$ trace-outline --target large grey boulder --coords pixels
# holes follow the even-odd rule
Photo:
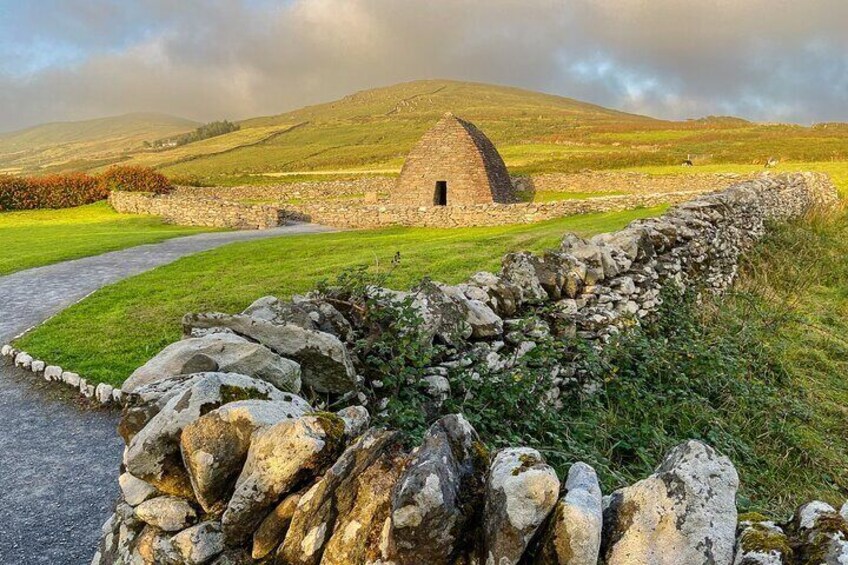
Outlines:
[[[674,448],[650,477],[612,493],[604,513],[603,557],[608,565],[622,565],[639,563],[661,565],[701,565],[705,563],[728,565],[733,559],[737,516],[735,497],[739,482],[737,473],[731,462],[710,447],[698,441],[691,440]]]
[[[353,508],[353,485],[357,477],[372,464],[388,449],[396,444],[399,436],[395,433],[371,429],[357,439],[327,471],[324,475],[301,499],[293,516],[284,542],[278,555],[282,556],[281,560],[292,565],[317,565],[321,560],[324,547],[335,529],[335,523],[338,517],[347,515]]]
[[[315,330],[331,334],[346,342],[351,341],[353,336],[353,330],[349,321],[330,303],[319,298],[293,297],[292,301],[286,302],[272,296],[267,296],[257,300],[242,313],[254,318],[262,319],[278,325],[289,323],[297,325],[305,329]]]
[[[788,528],[791,533],[797,552],[794,558],[800,563],[812,563],[824,565],[843,565],[848,562],[848,522],[829,504],[819,501],[814,501],[801,506],[797,509]]]
[[[510,448],[497,452],[490,470],[485,493],[485,508],[483,518],[483,557],[486,564],[515,565],[521,559],[529,543],[558,500],[560,483],[554,470],[546,464],[538,451],[530,448]]]
[[[216,333],[197,338],[190,338],[175,342],[165,348],[158,354],[133,372],[122,386],[122,393],[132,393],[141,387],[176,375],[203,372],[228,372],[241,374],[269,382],[279,389],[296,393],[300,391],[300,366],[295,362],[281,357],[262,345],[251,342],[233,333]]]
[[[401,477],[393,497],[388,551],[390,558],[402,563],[417,564],[439,564],[452,562],[460,550],[460,539],[469,523],[481,509],[464,503],[466,496],[482,491],[485,472],[488,467],[488,458],[476,432],[462,415],[454,414],[442,418],[434,423],[426,434],[421,445]]]
[[[268,427],[284,420],[296,419],[311,411],[311,406],[303,399],[293,394],[286,400],[248,400],[232,402],[208,413],[186,426],[182,432],[180,441],[182,457],[196,497],[204,511],[212,513],[223,511],[237,477],[246,459],[252,436],[257,430]]]
[[[344,443],[344,422],[334,414],[322,414],[308,415],[295,420],[286,420],[259,431],[252,440],[245,464],[235,486],[235,490],[222,517],[222,523],[228,545],[237,545],[246,542],[273,505],[297,485],[325,468],[336,458]]]
[[[264,345],[279,355],[295,360],[300,364],[304,383],[318,392],[343,393],[356,389],[356,374],[345,345],[335,336],[325,332],[311,330],[289,323],[278,325],[268,321],[243,315],[212,314],[187,314],[183,319],[184,332],[190,333],[193,328],[207,329],[214,328],[225,328]]]
[[[598,561],[601,542],[602,520],[602,498],[600,486],[594,469],[585,463],[579,462],[571,466],[565,485],[566,493],[558,502],[541,538],[533,562],[538,564],[557,563],[566,563],[570,565],[595,565]]]
[[[250,399],[289,401],[293,395],[278,390],[267,382],[232,373],[201,373],[190,378],[180,392],[172,397],[165,405],[130,441],[124,454],[124,462],[128,473],[151,484],[164,493],[193,499],[193,491],[180,454],[180,437],[185,427],[207,412],[235,400]]]

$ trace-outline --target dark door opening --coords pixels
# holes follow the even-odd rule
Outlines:
[[[435,193],[434,204],[438,206],[447,206],[447,181],[437,181],[436,184]]]

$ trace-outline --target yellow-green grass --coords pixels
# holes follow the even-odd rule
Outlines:
[[[567,231],[589,234],[619,229],[634,219],[662,213],[664,207],[611,213],[580,215],[537,224],[501,227],[446,229],[402,228],[287,237],[234,244],[192,256],[105,288],[63,312],[18,341],[18,345],[34,355],[97,381],[121,384],[133,370],[180,336],[180,319],[186,312],[207,311],[237,312],[255,299],[268,294],[284,297],[310,290],[321,279],[332,279],[347,267],[365,264],[386,269],[397,251],[401,254],[401,264],[389,284],[396,288],[407,288],[425,275],[451,283],[460,281],[479,270],[498,270],[501,256],[510,250],[539,250],[556,246]]]
[[[105,202],[68,209],[0,212],[0,241],[2,245],[0,256],[0,275],[8,274],[15,271],[117,250],[137,245],[158,242],[174,237],[207,231],[202,228],[182,227],[165,224],[159,217],[136,215],[119,215]]]

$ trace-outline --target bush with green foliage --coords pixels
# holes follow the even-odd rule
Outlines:
[[[167,194],[173,190],[173,186],[167,177],[148,167],[136,166],[119,166],[110,167],[99,178],[101,186],[107,193],[113,191],[141,192],[157,194]]]
[[[81,173],[67,173],[36,177],[0,176],[0,211],[13,210],[26,210],[46,208],[66,208],[79,206],[92,203],[106,198],[108,194],[99,183],[97,178]]]

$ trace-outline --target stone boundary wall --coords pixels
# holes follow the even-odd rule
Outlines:
[[[685,190],[708,192],[723,189],[733,183],[751,179],[758,175],[742,175],[734,173],[687,173],[654,175],[638,172],[592,171],[580,173],[550,173],[513,177],[513,183],[517,190],[525,191],[564,192],[602,192],[647,193],[677,192]]]
[[[387,195],[394,187],[397,179],[393,177],[375,177],[371,176],[352,179],[313,181],[293,183],[283,183],[276,185],[251,185],[228,187],[177,187],[174,194],[180,196],[193,196],[237,201],[246,200],[287,200],[291,199],[318,200],[359,197],[369,193]]]
[[[632,564],[685,565],[795,562],[841,562],[848,559],[848,504],[840,511],[818,500],[800,507],[791,521],[782,525],[754,516],[738,520],[735,497],[740,480],[731,462],[701,442],[688,441],[673,449],[650,477],[603,497],[594,469],[577,461],[561,479],[537,450],[518,446],[489,454],[475,430],[460,413],[435,420],[417,450],[404,450],[394,432],[371,426],[365,392],[380,389],[357,375],[352,343],[370,331],[356,311],[331,295],[312,294],[286,301],[262,297],[240,314],[190,314],[183,321],[185,336],[138,369],[121,388],[126,404],[119,430],[127,445],[119,480],[122,494],[92,563],[133,563],[448,564]],[[740,256],[764,235],[769,221],[784,221],[837,202],[837,193],[824,175],[801,174],[757,179],[681,204],[660,217],[634,221],[626,229],[585,240],[566,233],[559,248],[540,255],[516,253],[505,255],[500,273],[478,273],[454,287],[425,280],[410,294],[377,287],[367,290],[379,305],[409,299],[421,317],[421,337],[453,345],[423,377],[435,399],[450,392],[449,371],[486,365],[502,368],[533,349],[543,333],[571,332],[602,345],[609,335],[656,312],[662,286],[722,291],[734,282]],[[323,411],[334,400],[349,405],[335,413]],[[317,391],[313,405],[297,395]],[[520,316],[536,320],[530,327],[515,323]]]
[[[167,222],[179,225],[234,228],[239,229],[266,229],[282,225],[284,220],[278,207],[262,205],[251,205],[222,200],[168,195],[153,196],[149,194],[118,191],[112,191],[109,197],[109,203],[118,213],[139,214],[150,214],[160,216]]]
[[[533,223],[578,214],[608,212],[684,202],[703,192],[697,190],[651,194],[631,194],[537,203],[489,204],[420,207],[388,204],[322,203],[281,206],[284,215],[292,220],[312,222],[340,228],[358,229],[375,228],[399,225],[425,227],[470,227]]]

